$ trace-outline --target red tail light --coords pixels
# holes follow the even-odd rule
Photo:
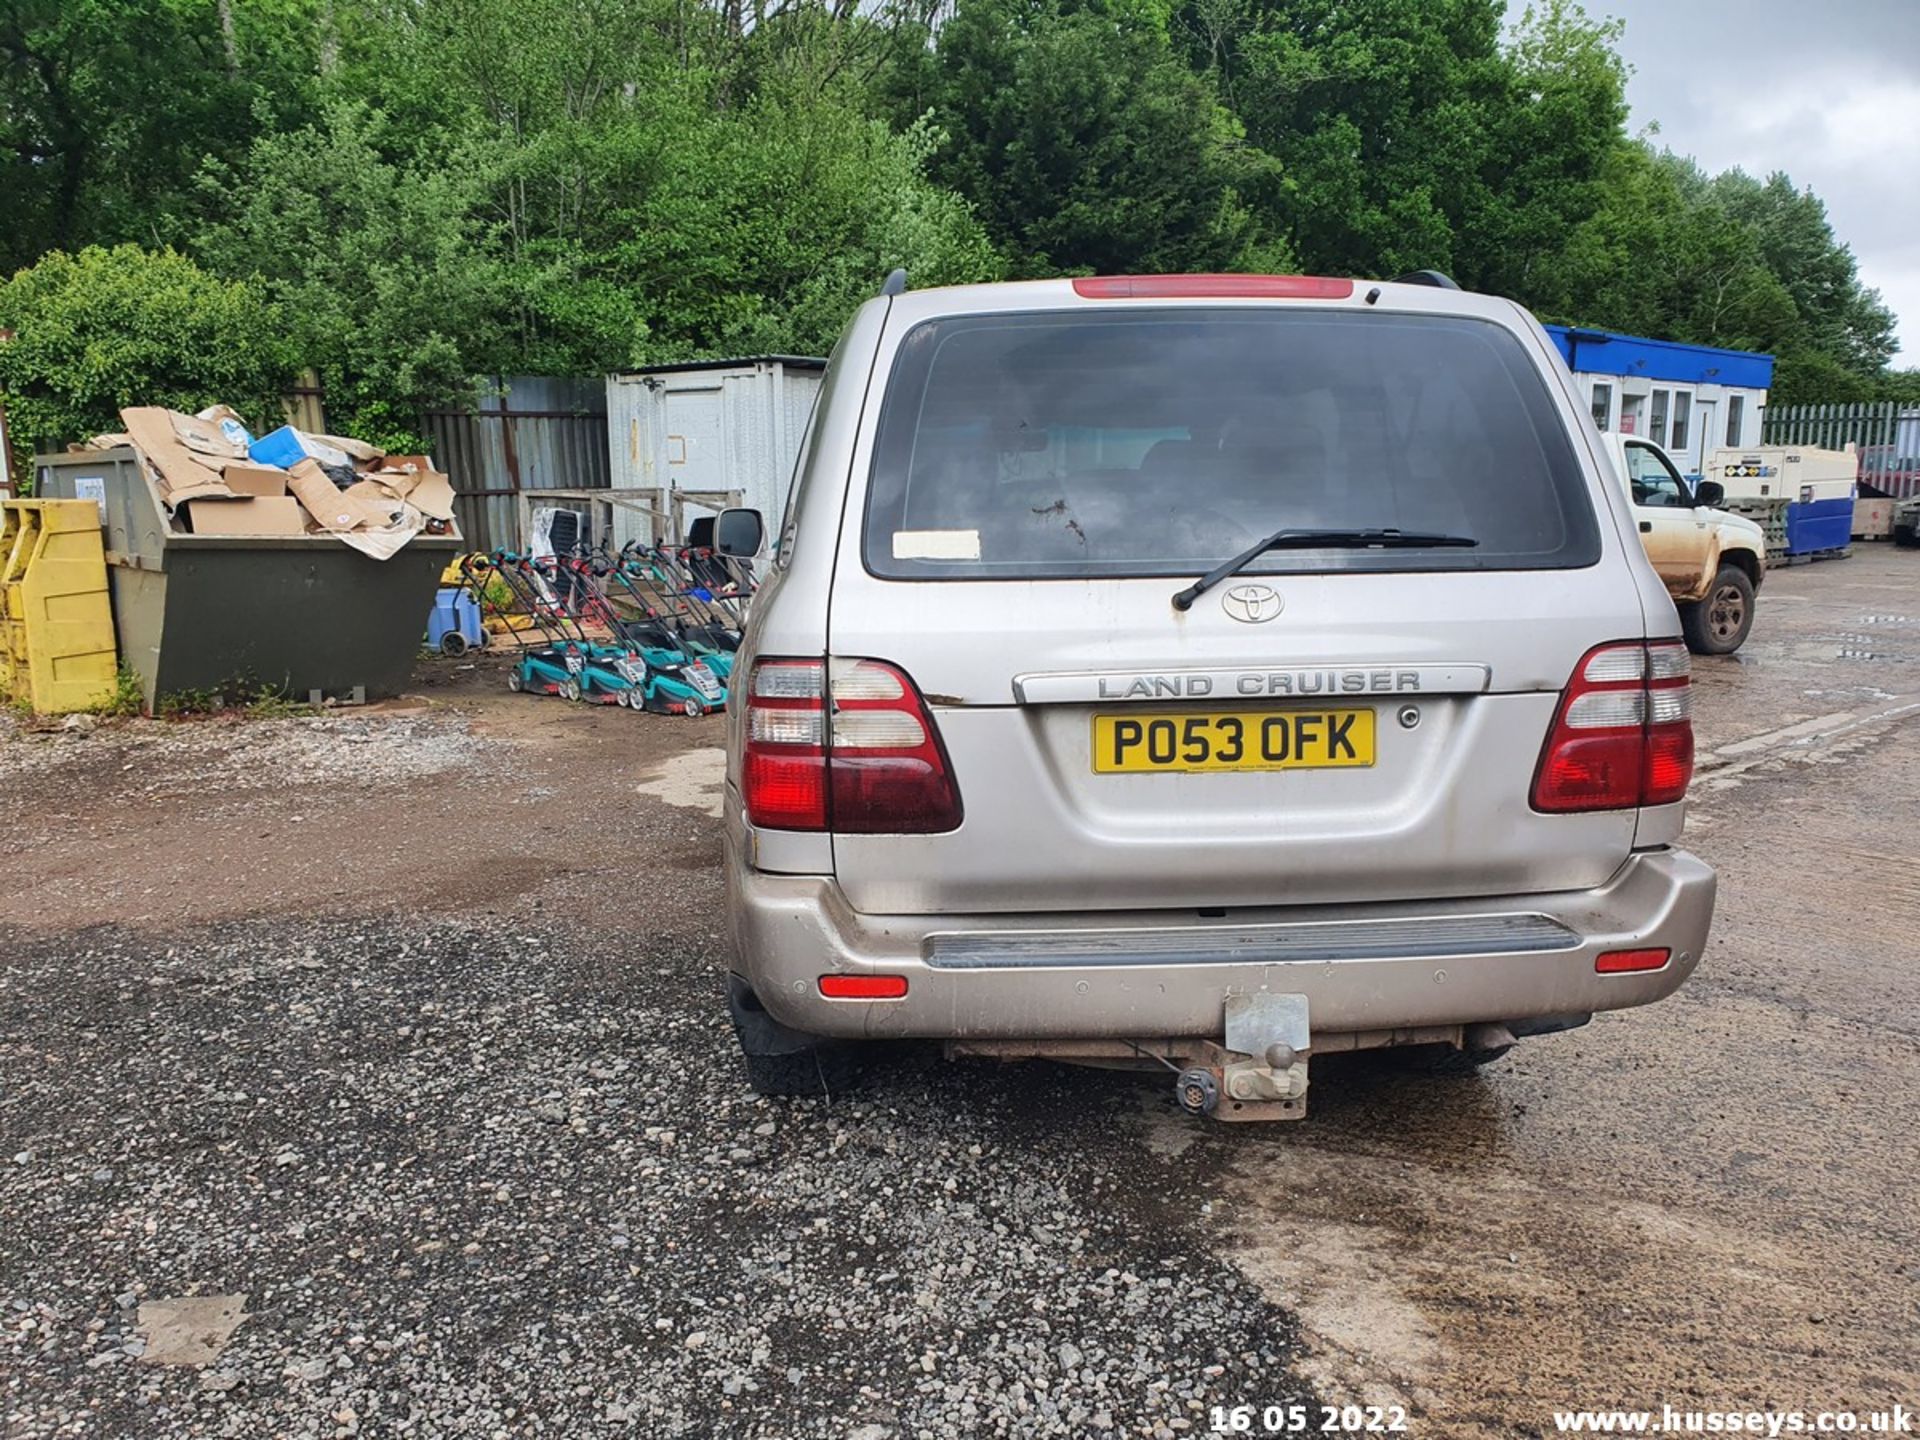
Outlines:
[[[1690,716],[1690,656],[1679,641],[1612,642],[1589,651],[1578,664],[1561,699],[1537,769],[1532,795],[1532,807],[1542,812],[1581,812],[1667,804],[1683,799],[1693,771],[1694,747]]]
[[[817,984],[822,997],[840,999],[897,999],[905,996],[908,989],[907,977],[897,975],[835,974],[819,976]]]
[[[1608,974],[1643,973],[1664,969],[1670,959],[1671,951],[1666,947],[1604,952],[1595,958],[1595,973]]]
[[[826,731],[823,660],[761,660],[752,669],[748,689],[746,742],[743,762],[742,785],[750,823],[763,828],[815,831],[827,830]]]
[[[895,666],[872,659],[761,659],[749,678],[742,783],[748,819],[756,827],[844,833],[937,833],[957,829],[962,817],[960,798],[934,721],[914,683]]]
[[[1072,282],[1073,290],[1084,299],[1169,298],[1279,298],[1336,300],[1351,298],[1355,285],[1351,279],[1306,276],[1227,274],[1191,274],[1152,276],[1101,276],[1076,278]]]

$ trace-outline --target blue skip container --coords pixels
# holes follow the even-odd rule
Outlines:
[[[466,589],[458,585],[439,588],[428,622],[427,645],[449,656],[464,655],[469,649],[484,646],[487,639],[477,599]]]
[[[1786,521],[1787,552],[1790,557],[1845,549],[1851,545],[1854,498],[1850,497],[1813,499],[1789,502]]]

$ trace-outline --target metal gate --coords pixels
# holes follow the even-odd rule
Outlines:
[[[1920,495],[1920,408],[1895,402],[1832,405],[1769,406],[1763,414],[1763,443],[1767,445],[1801,445],[1838,451],[1853,443],[1858,449],[1858,481],[1884,495],[1907,497]]]

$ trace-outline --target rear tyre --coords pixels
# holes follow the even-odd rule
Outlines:
[[[845,1042],[836,1042],[787,1028],[766,1012],[757,995],[741,976],[728,974],[729,1009],[750,1087],[758,1094],[786,1099],[830,1095],[849,1089],[859,1073],[855,1048]]]
[[[465,635],[456,630],[448,630],[443,634],[440,644],[441,651],[447,658],[457,658],[466,654],[469,649],[469,643]]]
[[[581,686],[577,680],[570,678],[562,684],[561,691],[562,697],[571,702],[578,702],[582,697]]]
[[[509,671],[507,679],[508,688],[515,693],[521,692],[524,687],[524,681],[520,670],[516,667]]]
[[[1705,655],[1727,655],[1737,650],[1750,633],[1754,617],[1754,587],[1746,573],[1736,565],[1723,565],[1718,571],[1705,599],[1678,607],[1684,635],[1690,651]]]

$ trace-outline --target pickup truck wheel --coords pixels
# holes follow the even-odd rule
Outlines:
[[[1736,651],[1747,637],[1753,624],[1755,598],[1753,584],[1743,570],[1733,565],[1724,565],[1718,571],[1705,599],[1678,607],[1688,648],[1697,654],[1726,655]]]
[[[728,974],[729,1011],[743,1058],[749,1087],[761,1095],[792,1098],[830,1095],[851,1088],[857,1076],[856,1047],[796,1031],[775,1020],[762,1006],[757,995],[741,976]]]

